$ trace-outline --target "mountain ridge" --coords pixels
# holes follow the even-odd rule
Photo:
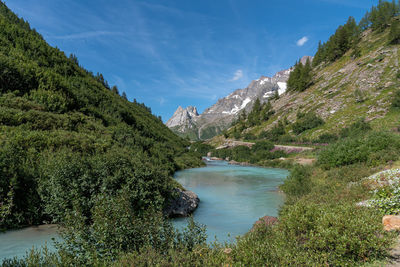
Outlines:
[[[247,87],[242,89],[237,89],[227,96],[219,99],[215,104],[204,110],[202,114],[198,114],[194,116],[190,114],[190,110],[196,107],[190,106],[184,110],[180,105],[172,117],[167,121],[166,125],[176,133],[181,136],[187,136],[191,139],[195,140],[204,139],[208,139],[219,134],[229,127],[234,120],[237,119],[240,113],[249,111],[258,97],[262,102],[266,102],[273,97],[277,97],[286,92],[288,79],[293,67],[288,69],[279,71],[271,77],[263,76],[256,80],[251,81]],[[312,56],[303,56],[299,61],[304,65],[308,58],[312,60]]]

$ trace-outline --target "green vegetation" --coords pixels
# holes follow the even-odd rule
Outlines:
[[[300,91],[300,92],[305,90],[310,86],[312,85],[312,68],[311,63],[309,58],[308,57],[304,65],[301,61],[297,62],[296,63],[293,70],[290,74],[287,84],[288,91]]]
[[[179,239],[173,234],[169,236],[170,243],[155,243],[144,246],[139,250],[133,250],[115,257],[95,257],[88,252],[77,258],[72,258],[73,253],[63,250],[56,255],[39,256],[35,251],[23,261],[10,260],[5,267],[16,263],[43,262],[47,265],[57,265],[74,264],[77,259],[86,259],[80,263],[103,266],[125,266],[129,265],[142,266],[152,265],[167,266],[212,266],[233,265],[256,266],[262,265],[277,266],[288,266],[292,265],[311,266],[329,265],[336,266],[355,266],[384,260],[388,255],[388,250],[398,234],[385,232],[381,226],[382,210],[354,205],[369,194],[368,189],[360,182],[373,173],[383,168],[387,161],[382,161],[373,167],[366,161],[337,167],[333,166],[328,169],[321,168],[317,165],[307,167],[297,166],[293,168],[290,176],[281,187],[287,196],[285,206],[281,209],[278,223],[270,226],[259,226],[244,236],[238,239],[236,244],[223,245],[219,244],[209,245],[203,243],[201,226],[190,224],[187,237]],[[388,153],[395,152],[389,160],[399,160],[400,150],[386,146],[380,151]],[[385,134],[370,132],[365,138],[384,139]],[[125,228],[120,231],[103,230],[112,241],[116,233],[125,232]],[[255,150],[263,150],[271,148],[271,144],[259,143]],[[324,151],[332,151],[336,144],[332,144],[322,151],[318,160],[323,160]],[[391,142],[400,142],[399,135],[392,135]],[[95,216],[108,218],[114,216],[100,213]],[[164,233],[160,239],[155,238],[155,241],[166,238]],[[109,209],[111,205],[100,205]],[[152,236],[159,236],[156,231]],[[130,244],[127,239],[123,244]],[[122,211],[117,209],[116,215]],[[108,210],[106,214],[114,214]],[[353,184],[350,191],[349,183]],[[347,137],[352,139],[357,137]],[[113,219],[124,220],[120,218]]]
[[[314,113],[313,112],[309,112],[304,114],[302,113],[298,113],[297,116],[297,121],[292,125],[293,131],[297,135],[307,130],[312,129],[324,124],[324,121]]]
[[[210,150],[213,156],[224,159],[227,158],[239,162],[249,162],[247,163],[262,165],[262,162],[279,158],[286,156],[286,153],[282,151],[273,151],[274,146],[272,142],[266,141],[258,141],[250,148],[246,146],[238,146],[233,148],[217,149]]]
[[[63,235],[66,241],[60,250],[77,259],[76,265],[91,263],[98,258],[113,258],[122,251],[138,250],[144,246],[159,247],[168,237],[182,244],[175,236],[169,237],[165,233],[174,233],[163,219],[162,212],[177,185],[172,178],[173,173],[179,169],[201,165],[200,154],[195,152],[187,153],[190,143],[176,136],[143,104],[127,101],[126,95],[121,97],[116,86],[110,87],[102,74],[95,75],[79,66],[77,58],[73,55],[67,58],[63,52],[48,45],[40,34],[30,28],[29,24],[12,13],[4,4],[0,3],[0,229],[7,229],[50,222],[62,224],[64,231]]]
[[[365,178],[388,167],[400,159],[400,136],[393,132],[378,131],[363,119],[353,122],[364,110],[353,113],[348,127],[335,129],[312,112],[298,114],[296,122],[291,124],[283,117],[275,126],[265,130],[263,122],[276,120],[272,106],[257,104],[248,116],[244,115],[226,136],[254,138],[256,134],[247,127],[257,128],[259,137],[282,142],[310,139],[331,144],[317,151],[317,163],[309,167],[293,165],[291,175],[280,188],[287,196],[277,224],[257,227],[233,244],[206,244],[203,226],[190,221],[186,230],[178,233],[162,215],[162,209],[175,186],[171,176],[176,169],[199,165],[198,157],[210,151],[211,147],[200,143],[190,143],[175,136],[142,104],[128,102],[125,97],[120,97],[116,87],[110,87],[101,74],[94,75],[80,67],[75,56],[67,57],[60,51],[47,45],[41,36],[8,10],[4,4],[0,4],[0,178],[0,228],[10,228],[47,221],[60,222],[66,243],[60,244],[59,252],[40,254],[34,251],[24,259],[4,261],[3,266],[260,266],[356,266],[385,259],[397,233],[384,232],[381,223],[382,213],[398,213],[398,189],[387,187],[374,192],[374,208],[363,207],[355,204],[372,195],[369,188],[363,185]],[[273,142],[259,139],[252,148],[241,146],[230,149],[212,150],[215,156],[262,165],[265,161],[285,156],[284,152],[273,150]],[[357,42],[350,38],[354,24],[350,19],[347,24],[339,29],[322,50],[333,49],[334,55],[327,54],[319,60],[337,60],[324,69],[337,72],[350,59],[344,54]],[[363,20],[359,27],[371,28],[377,32],[386,30],[395,15],[396,4],[381,1]],[[399,94],[389,95],[391,88],[386,88],[381,99],[392,103],[394,121],[398,110]],[[363,53],[373,51],[384,44],[381,39],[359,47]],[[331,127],[317,136],[308,135],[314,130],[324,130],[323,127]],[[345,103],[351,107],[357,104],[354,100]],[[366,106],[375,104],[368,99]],[[297,136],[289,135],[290,128]],[[336,116],[347,115],[337,111]]]
[[[358,136],[351,138],[347,138],[333,144],[325,150],[320,153],[318,157],[318,163],[324,168],[330,168],[344,166],[359,163],[365,163],[371,166],[377,166],[389,161],[397,158],[398,151],[400,148],[400,141],[398,135],[382,132],[371,132],[364,136]]]
[[[390,26],[390,30],[388,38],[389,39],[389,43],[394,44],[400,44],[400,23],[399,18],[393,20]]]
[[[346,52],[352,48],[356,47],[359,39],[360,30],[355,21],[354,17],[349,17],[349,18],[346,24],[342,26],[339,26],[335,33],[329,39],[326,43],[321,44],[320,41],[319,46],[314,58],[313,63],[314,66],[318,66],[321,62],[332,62],[338,59],[343,56]]]

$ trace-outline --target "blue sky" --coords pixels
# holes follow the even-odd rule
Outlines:
[[[200,112],[236,89],[246,87],[250,81],[262,75],[270,76],[280,70],[289,68],[301,56],[314,54],[319,40],[325,41],[339,25],[345,23],[349,16],[354,16],[358,21],[377,0],[225,0],[113,0],[5,0],[8,7],[25,19],[53,46],[57,46],[68,55],[72,53],[77,55],[81,65],[90,71],[102,73],[110,85],[117,85],[120,91],[125,91],[130,100],[136,99],[151,107],[154,114],[161,115],[165,122],[179,105],[185,106],[192,105],[197,106]]]

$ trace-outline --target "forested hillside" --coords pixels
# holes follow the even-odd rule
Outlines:
[[[175,135],[144,105],[128,101],[125,95],[121,97],[116,86],[110,87],[101,74],[95,75],[79,66],[78,59],[73,55],[68,57],[61,51],[48,45],[42,36],[0,2],[0,229],[5,229],[47,222],[65,222],[66,217],[78,219],[89,224],[97,222],[93,212],[100,212],[99,207],[118,209],[120,204],[127,208],[126,216],[143,216],[145,212],[161,210],[175,185],[171,177],[175,170],[189,166],[197,166],[200,162],[198,155],[185,154],[188,143]],[[118,227],[118,222],[114,222],[113,227]]]

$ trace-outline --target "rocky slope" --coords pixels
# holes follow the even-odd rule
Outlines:
[[[325,133],[337,133],[343,128],[362,118],[369,122],[374,129],[397,130],[400,119],[399,112],[390,108],[395,93],[400,87],[400,79],[399,62],[400,58],[399,45],[389,45],[387,39],[388,32],[376,33],[369,30],[363,33],[360,44],[361,56],[355,59],[351,56],[352,50],[346,53],[343,57],[331,64],[321,64],[313,69],[313,85],[303,92],[287,92],[283,94],[276,100],[271,101],[272,107],[275,113],[269,120],[255,127],[244,130],[257,136],[263,131],[268,131],[280,120],[286,120],[286,132],[293,135],[291,124],[296,121],[298,112],[314,112],[324,120],[324,124],[316,128],[301,133],[298,137],[305,137],[312,140]],[[215,140],[217,146],[222,142]]]
[[[180,135],[188,136],[192,139],[207,139],[217,135],[230,126],[233,120],[235,120],[242,111],[249,111],[253,105],[254,101],[258,98],[263,102],[265,102],[272,98],[277,93],[281,96],[286,90],[286,82],[292,69],[287,69],[277,73],[272,77],[261,76],[260,78],[251,82],[246,88],[237,90],[225,97],[218,100],[215,104],[208,108],[200,115],[197,112],[196,108],[191,106],[185,109],[179,106],[174,114],[168,121],[166,125]],[[312,57],[305,56],[300,61],[305,63],[307,59]]]

